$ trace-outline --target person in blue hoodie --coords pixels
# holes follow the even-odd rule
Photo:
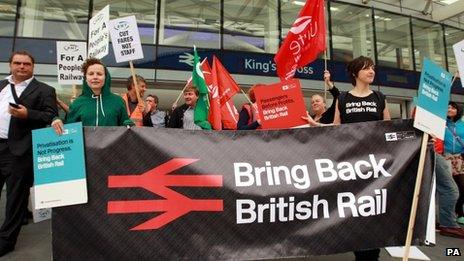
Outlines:
[[[464,224],[464,215],[463,211],[464,197],[464,161],[462,155],[464,152],[464,122],[462,121],[463,111],[462,107],[454,102],[449,102],[445,134],[444,145],[445,159],[451,163],[452,175],[459,189],[459,197],[457,201],[455,209],[457,216],[457,222],[463,224]]]
[[[82,68],[85,78],[83,82],[83,90],[81,95],[70,105],[68,114],[66,115],[65,122],[67,123],[82,122],[83,126],[125,126],[134,124],[129,118],[123,99],[118,95],[112,93],[110,89],[111,77],[107,69],[99,59],[93,58],[89,58],[84,63]],[[52,122],[52,126],[60,136],[63,132],[63,121],[58,118]]]

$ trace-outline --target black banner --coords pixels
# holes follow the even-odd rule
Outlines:
[[[86,160],[89,197],[88,204],[53,209],[53,255],[55,260],[103,260],[256,259],[329,254],[388,246],[404,245],[417,170],[422,133],[412,128],[412,120],[350,124],[329,127],[271,131],[188,131],[173,129],[135,128],[85,128]],[[413,239],[413,244],[424,243],[433,168],[431,153],[428,153]]]

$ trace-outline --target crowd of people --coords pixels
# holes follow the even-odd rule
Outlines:
[[[9,61],[11,75],[0,83],[0,186],[7,185],[7,199],[5,220],[0,229],[0,257],[14,249],[21,226],[21,222],[26,214],[29,190],[33,183],[31,130],[51,125],[58,134],[63,134],[64,123],[82,122],[83,126],[136,126],[180,128],[190,130],[202,130],[194,121],[194,109],[199,96],[198,89],[190,85],[183,90],[184,104],[168,112],[158,109],[159,99],[156,95],[144,95],[148,84],[143,77],[137,75],[127,79],[127,92],[121,95],[111,93],[111,77],[107,68],[99,59],[88,58],[82,66],[84,77],[82,93],[69,105],[57,99],[54,88],[35,79],[34,74],[34,57],[25,51],[13,52]],[[370,85],[374,81],[375,73],[374,62],[369,58],[361,56],[349,63],[347,69],[353,88],[347,92],[340,92],[331,80],[330,71],[324,71],[325,85],[333,97],[333,102],[328,109],[324,96],[318,94],[311,96],[311,112],[302,117],[312,126],[318,126],[382,120],[390,120],[390,115],[385,96],[381,92],[371,89]],[[444,142],[434,138],[436,146],[436,170],[439,210],[438,216],[440,233],[445,236],[450,236],[464,239],[464,231],[459,224],[464,224],[464,164],[463,160],[464,144],[464,123],[462,119],[463,110],[457,103],[450,102]],[[237,126],[237,130],[253,130],[262,128],[254,91],[258,84],[249,89],[249,103],[244,104],[240,112]],[[379,248],[355,252],[356,260],[376,260],[379,256]],[[57,106],[62,108],[66,113],[64,118],[58,118]],[[359,107],[353,109],[354,104]]]

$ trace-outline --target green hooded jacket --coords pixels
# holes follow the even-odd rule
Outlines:
[[[83,81],[83,90],[81,95],[70,105],[68,115],[67,113],[65,123],[82,122],[83,126],[119,126],[134,125],[134,123],[129,119],[123,99],[118,95],[111,93],[110,87],[111,77],[107,69],[105,67],[105,82],[102,88],[101,95],[95,96],[92,90],[88,85],[85,79]]]

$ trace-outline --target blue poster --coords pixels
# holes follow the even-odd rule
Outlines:
[[[434,63],[430,59],[424,58],[423,67],[420,79],[417,101],[417,106],[416,115],[414,123],[414,127],[443,139],[446,122],[446,117],[452,81],[452,75],[444,69]]]
[[[32,131],[33,146],[34,188],[35,196],[35,205],[36,209],[70,205],[83,203],[87,203],[87,197],[86,178],[84,148],[82,123],[65,124],[63,135],[57,135],[52,127]]]

